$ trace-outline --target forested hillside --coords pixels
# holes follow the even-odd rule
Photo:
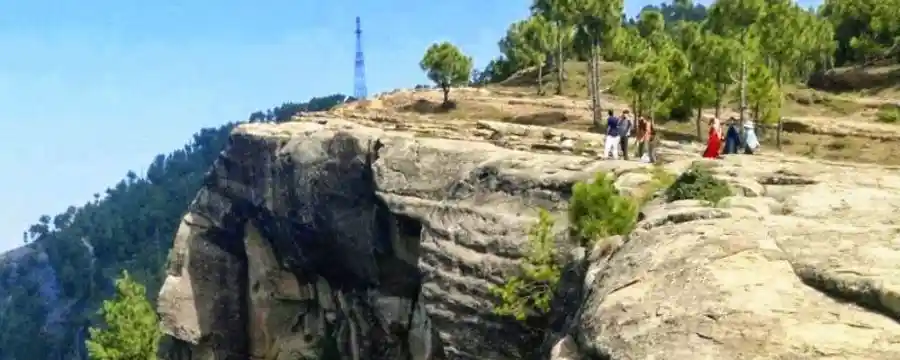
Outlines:
[[[739,108],[741,114],[771,124],[780,120],[787,92],[797,84],[811,84],[813,79],[832,74],[856,75],[856,71],[832,71],[837,67],[864,67],[900,64],[900,0],[827,0],[817,9],[804,8],[789,0],[719,0],[706,7],[684,0],[677,0],[672,4],[646,7],[637,18],[622,21],[624,4],[621,0],[538,0],[533,3],[531,16],[510,25],[507,34],[499,42],[501,55],[475,74],[475,83],[490,84],[527,75],[536,80],[538,94],[576,95],[586,87],[596,110],[603,94],[612,94],[626,100],[639,113],[651,115],[658,120],[700,118],[701,109],[715,108],[716,115],[733,106]],[[587,63],[587,79],[572,85],[562,64],[572,60]],[[602,73],[601,64],[610,62],[624,65],[625,73],[612,79]],[[897,70],[879,76],[886,78],[900,77]],[[859,84],[854,90],[875,88],[874,84]],[[899,112],[894,106],[883,110],[889,115]],[[885,123],[898,117],[879,116]]]
[[[22,235],[28,247],[0,256],[0,348],[0,360],[70,359],[80,352],[80,334],[94,316],[99,301],[109,296],[113,280],[124,268],[148,288],[148,296],[155,297],[161,284],[163,267],[178,221],[200,186],[205,173],[225,144],[229,133],[235,124],[229,123],[217,128],[205,128],[196,133],[187,145],[173,152],[156,156],[150,164],[144,177],[129,171],[125,178],[81,206],[71,206],[64,212],[54,216],[44,215]],[[347,100],[344,94],[312,99],[306,103],[286,103],[271,109],[252,113],[247,121],[283,122],[299,111],[318,111],[330,108]],[[52,270],[38,276],[41,263],[47,263]]]

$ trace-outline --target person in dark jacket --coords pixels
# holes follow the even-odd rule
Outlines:
[[[725,139],[724,154],[737,154],[739,149],[741,148],[741,137],[740,132],[737,126],[737,120],[733,117],[729,119],[728,128],[726,132]]]
[[[612,110],[608,110],[607,126],[604,146],[603,157],[606,158],[618,159],[618,152],[620,144],[619,139],[619,119],[614,114]]]
[[[629,139],[633,131],[634,124],[631,117],[630,111],[626,109],[623,112],[618,124],[620,148],[624,160],[629,160],[628,149],[628,145]]]

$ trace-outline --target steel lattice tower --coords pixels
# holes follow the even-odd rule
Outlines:
[[[356,28],[355,32],[356,38],[356,48],[354,70],[354,97],[361,100],[367,98],[367,89],[365,75],[365,65],[362,47],[360,17],[356,17]]]

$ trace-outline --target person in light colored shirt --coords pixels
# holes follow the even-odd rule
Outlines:
[[[760,143],[755,132],[755,128],[754,124],[752,120],[746,120],[743,125],[744,131],[744,139],[743,143],[745,148],[745,154],[753,154],[760,147]]]

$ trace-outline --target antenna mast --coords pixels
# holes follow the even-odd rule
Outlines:
[[[362,41],[361,37],[362,33],[360,21],[360,17],[356,16],[356,28],[355,32],[356,38],[356,47],[354,73],[354,98],[361,100],[367,98],[367,89],[365,75],[365,68],[364,57],[362,47]]]

